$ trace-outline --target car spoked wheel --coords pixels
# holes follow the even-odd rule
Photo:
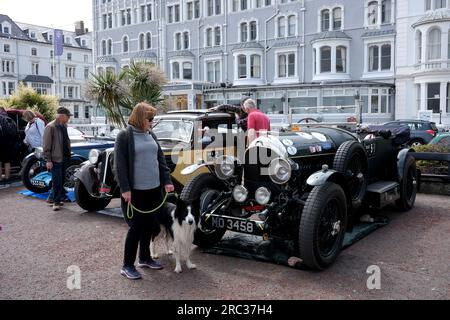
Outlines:
[[[71,190],[74,189],[75,185],[75,177],[74,175],[76,171],[79,167],[79,165],[72,165],[68,167],[65,172],[64,183],[64,187],[66,190],[69,189]]]
[[[347,141],[341,144],[336,153],[333,164],[333,169],[339,172],[343,173],[348,183],[351,198],[351,202],[353,210],[357,210],[361,205],[365,195],[368,182],[368,165],[367,156],[362,145],[356,141]]]
[[[324,269],[330,265],[335,261],[341,250],[347,224],[347,210],[345,193],[339,185],[327,181],[324,185],[314,187],[309,195],[301,215],[299,230],[299,239],[298,244],[300,257],[305,265],[311,268],[320,270]]]
[[[411,209],[414,205],[416,197],[417,191],[417,186],[418,180],[416,164],[415,160],[412,156],[408,155],[405,161],[403,171],[403,178],[400,182],[400,199],[397,200],[396,203],[397,208],[403,211],[407,211]]]
[[[341,222],[339,212],[339,206],[335,199],[331,200],[322,212],[320,219],[320,223],[318,231],[319,248],[321,256],[327,257],[332,253],[335,248],[337,241],[336,241],[341,229]]]

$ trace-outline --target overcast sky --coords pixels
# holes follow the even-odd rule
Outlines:
[[[85,23],[85,27],[92,31],[92,0],[0,0],[0,14],[4,14],[10,16],[14,21],[34,24],[38,25],[64,29],[64,30],[73,31],[75,21],[83,20]]]

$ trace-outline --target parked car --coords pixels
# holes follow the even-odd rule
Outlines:
[[[235,152],[236,137],[238,132],[234,114],[222,113],[212,113],[205,110],[197,110],[193,111],[177,111],[155,117],[153,131],[156,135],[166,157],[166,161],[171,171],[171,177],[177,192],[180,193],[184,186],[192,177],[191,175],[182,175],[180,171],[195,161],[196,155],[194,145],[200,142],[201,150],[200,158],[211,160],[218,155],[231,154]],[[100,210],[106,207],[112,198],[120,197],[120,191],[112,171],[114,159],[113,154],[113,148],[104,151],[92,150],[89,156],[89,161],[84,163],[80,170],[75,175],[75,194],[78,205],[88,211]],[[215,148],[208,148],[207,146],[214,140],[208,137],[208,132],[215,132],[220,135],[229,137],[229,144],[223,144]],[[197,132],[202,132],[203,136],[200,141],[194,141]]]
[[[44,193],[50,190],[51,186],[51,173],[46,170],[46,162],[43,157],[43,148],[36,148],[35,152],[31,153],[23,160],[21,174],[21,180],[25,187],[29,190],[36,193]],[[95,142],[73,143],[71,145],[72,152],[71,159],[69,166],[66,170],[65,175],[64,187],[67,189],[74,189],[74,174],[81,164],[87,160],[91,149],[102,150],[113,147],[115,142],[107,141],[105,142]]]
[[[283,132],[278,135],[261,136],[252,142],[242,159],[231,156],[220,156],[213,164],[197,163],[186,168],[183,173],[199,172],[183,188],[181,198],[192,206],[194,214],[200,214],[200,225],[195,234],[194,243],[200,247],[209,247],[219,241],[227,230],[260,236],[266,239],[279,239],[289,241],[305,265],[311,268],[321,270],[331,265],[340,253],[345,233],[366,208],[382,208],[393,202],[400,210],[410,210],[415,202],[418,176],[414,159],[410,154],[411,149],[402,147],[409,139],[409,129],[400,126],[397,130],[385,130],[381,127],[373,127],[357,136],[345,130],[323,126],[311,128],[305,127],[296,132]],[[208,172],[195,171],[207,168]]]
[[[70,138],[71,143],[86,142],[87,140],[84,133],[81,131],[73,127],[68,126],[67,131],[68,129],[69,140]]]
[[[443,133],[439,133],[428,143],[431,145],[439,145],[444,146],[450,148],[450,132],[441,132]]]
[[[435,137],[438,132],[438,129],[435,123],[433,122],[421,120],[396,120],[384,124],[389,125],[406,125],[410,128],[411,132],[410,140],[407,145],[414,147],[420,145],[427,144]]]

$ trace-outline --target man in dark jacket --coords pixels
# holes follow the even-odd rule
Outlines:
[[[51,171],[52,175],[53,193],[53,210],[58,212],[63,204],[63,199],[65,195],[64,184],[65,170],[70,162],[71,154],[71,150],[70,141],[67,130],[67,124],[71,116],[70,112],[67,108],[61,107],[57,109],[57,114],[56,119],[48,124],[44,130],[43,145],[44,157],[47,163],[46,164],[47,170]]]

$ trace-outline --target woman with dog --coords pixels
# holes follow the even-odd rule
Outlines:
[[[151,124],[156,113],[156,109],[145,102],[135,105],[129,119],[129,126],[117,135],[114,154],[114,171],[120,187],[122,210],[126,221],[129,227],[125,242],[123,266],[120,273],[130,279],[140,279],[141,275],[135,268],[136,253],[139,245],[139,260],[138,267],[154,269],[158,270],[163,268],[160,264],[152,259],[149,250],[152,231],[155,226],[154,216],[164,200],[164,194],[175,191],[170,178],[170,171],[166,164],[165,158],[157,139],[151,130]]]

